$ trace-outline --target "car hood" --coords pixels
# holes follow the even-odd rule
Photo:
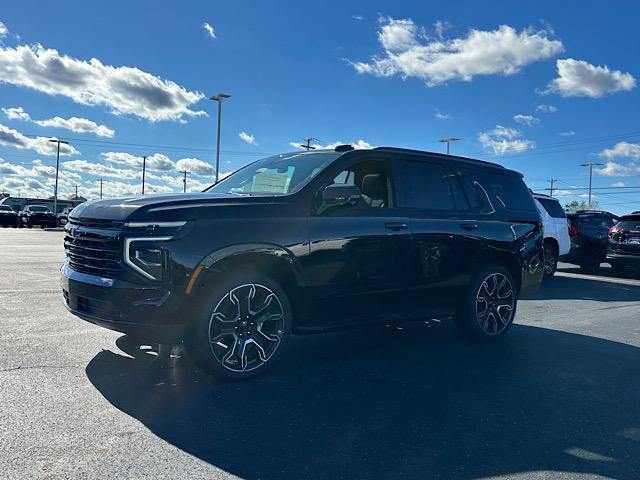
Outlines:
[[[167,215],[173,216],[179,211],[183,212],[195,207],[260,203],[275,201],[276,197],[270,196],[245,196],[233,194],[216,194],[199,192],[201,193],[171,194],[140,196],[91,201],[78,205],[69,215],[70,220],[79,219],[120,221],[131,220],[147,220],[147,214],[153,214],[153,221]]]

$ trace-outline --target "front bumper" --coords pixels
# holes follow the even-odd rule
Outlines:
[[[132,335],[140,340],[158,343],[179,343],[183,337],[185,323],[193,317],[191,311],[181,308],[181,301],[164,285],[143,285],[116,279],[103,278],[75,271],[65,262],[61,268],[61,285],[63,292],[65,305],[69,311],[80,318],[105,328]]]

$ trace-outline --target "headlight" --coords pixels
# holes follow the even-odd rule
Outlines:
[[[147,278],[154,280],[161,280],[163,271],[167,263],[167,255],[165,250],[156,244],[159,242],[166,241],[172,237],[148,237],[146,238],[129,238],[125,240],[124,257],[124,261],[135,270]]]

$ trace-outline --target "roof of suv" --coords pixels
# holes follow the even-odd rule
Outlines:
[[[376,147],[371,150],[376,151],[387,151],[393,153],[402,153],[432,158],[434,157],[460,162],[507,170],[502,166],[495,163],[471,158],[451,155],[440,153],[393,147],[382,147]]]

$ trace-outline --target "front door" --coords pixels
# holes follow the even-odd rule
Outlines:
[[[327,328],[374,321],[392,321],[403,318],[409,266],[410,231],[407,220],[395,206],[395,193],[388,162],[384,160],[367,160],[348,165],[337,172],[333,172],[321,190],[328,184],[339,183],[358,186],[361,197],[356,204],[323,210],[320,200],[314,208],[315,214],[309,219],[310,254],[305,262],[304,275],[309,299],[314,303],[306,326],[321,328]]]

